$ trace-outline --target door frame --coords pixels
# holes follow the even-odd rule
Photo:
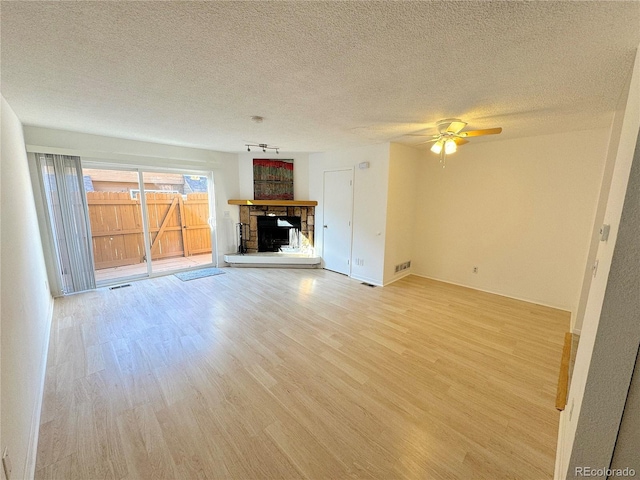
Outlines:
[[[351,176],[351,210],[349,213],[350,231],[349,246],[348,271],[348,276],[351,277],[352,273],[353,236],[354,197],[355,183],[355,167],[348,168],[339,168],[323,170],[322,208],[322,256],[324,257],[325,247],[325,231],[324,224],[325,226],[326,184],[326,173],[337,172],[350,172]],[[322,259],[323,269],[327,269],[324,265],[324,258]]]

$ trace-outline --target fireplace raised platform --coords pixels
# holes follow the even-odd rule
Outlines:
[[[224,261],[234,267],[275,267],[298,268],[316,268],[320,266],[321,257],[299,253],[277,252],[259,252],[261,253],[233,254],[224,255]]]

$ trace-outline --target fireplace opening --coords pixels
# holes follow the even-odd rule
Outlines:
[[[301,217],[297,216],[259,216],[257,222],[258,252],[269,252],[292,251],[300,248]]]

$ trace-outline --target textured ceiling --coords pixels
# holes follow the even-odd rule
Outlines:
[[[402,135],[423,131],[432,133],[436,120],[457,116],[469,122],[469,128],[504,127],[501,139],[606,126],[626,83],[640,35],[640,1],[478,2],[279,2],[1,2],[1,69],[2,93],[24,124],[225,151],[241,151],[245,142],[275,144],[287,151],[319,151],[386,141],[414,143],[421,139]],[[250,121],[252,114],[266,117],[261,125]]]

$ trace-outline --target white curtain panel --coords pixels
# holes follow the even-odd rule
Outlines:
[[[80,157],[74,156],[43,154],[36,154],[39,164],[39,171],[48,207],[51,227],[55,241],[62,289],[65,294],[87,290],[95,288],[94,264],[87,204],[84,188]]]

